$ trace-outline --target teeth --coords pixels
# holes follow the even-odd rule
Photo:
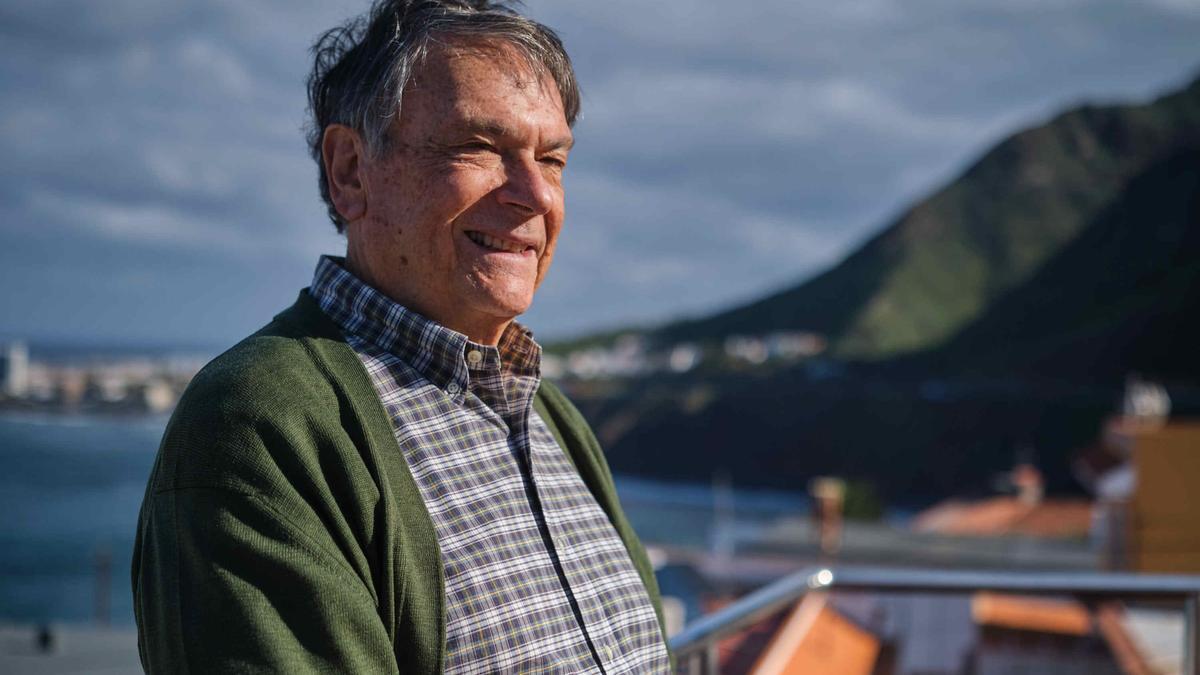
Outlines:
[[[520,253],[525,250],[525,246],[490,236],[479,232],[469,231],[467,235],[472,241],[480,245],[494,250],[515,253]]]

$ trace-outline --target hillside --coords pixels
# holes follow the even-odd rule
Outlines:
[[[1082,381],[1118,382],[1131,370],[1159,380],[1200,382],[1200,259],[1200,145],[1178,151],[1156,163],[1135,179],[1081,234],[1050,259],[1030,280],[998,299],[988,311],[941,348],[913,361],[920,370],[978,375],[987,374],[1028,375]]]
[[[954,182],[906,212],[897,222],[837,266],[809,283],[709,319],[669,326],[656,336],[662,340],[716,340],[733,333],[758,334],[786,328],[827,332],[841,361],[821,359],[747,369],[699,369],[603,383],[584,381],[566,383],[600,437],[615,471],[701,481],[722,470],[741,485],[765,485],[800,490],[813,475],[836,475],[869,482],[888,503],[918,505],[963,492],[987,493],[995,476],[1010,467],[1016,455],[1032,452],[1053,493],[1078,490],[1070,464],[1075,451],[1090,444],[1121,401],[1124,377],[1135,371],[1168,385],[1177,414],[1200,415],[1200,244],[1200,82],[1146,106],[1082,107],[1002,142]]]
[[[760,334],[777,330],[805,330],[826,334],[836,357],[874,359],[935,347],[986,314],[989,305],[1023,283],[1072,242],[1117,199],[1129,181],[1175,150],[1200,143],[1200,78],[1185,88],[1144,105],[1084,106],[1062,114],[1045,124],[1017,133],[995,146],[957,179],[913,207],[841,263],[809,281],[747,305],[706,318],[667,325],[653,335],[658,342],[716,341],[732,334]]]
[[[941,348],[881,363],[858,364],[836,379],[817,377],[804,365],[772,372],[658,379],[631,386],[626,395],[602,401],[581,396],[616,470],[702,480],[718,466],[743,483],[788,487],[825,472],[868,480],[890,499],[928,501],[965,489],[978,489],[1013,461],[1015,447],[1038,448],[1041,466],[1055,490],[1072,490],[1070,459],[1075,450],[1094,441],[1102,420],[1116,409],[1125,376],[1132,370],[1172,385],[1178,412],[1196,414],[1200,369],[1200,197],[1200,148],[1199,144],[1170,154],[1133,179],[1084,230],[1025,282],[997,300],[985,314]]]

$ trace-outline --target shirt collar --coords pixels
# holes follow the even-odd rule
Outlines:
[[[472,371],[501,370],[507,374],[523,377],[540,377],[541,348],[533,339],[531,331],[514,321],[506,328],[496,347],[471,342],[465,335],[445,327],[392,300],[345,269],[343,257],[320,256],[309,293],[342,330],[398,357],[435,385],[457,398],[465,393]],[[468,357],[471,351],[478,351],[481,357]]]

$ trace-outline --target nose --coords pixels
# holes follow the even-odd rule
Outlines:
[[[519,208],[532,216],[543,215],[552,209],[556,198],[556,189],[544,173],[544,167],[532,157],[511,158],[505,162],[505,180],[498,192],[501,203]]]

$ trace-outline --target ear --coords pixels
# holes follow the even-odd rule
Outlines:
[[[349,127],[339,124],[331,124],[325,128],[322,140],[322,157],[331,200],[335,208],[345,222],[350,223],[362,218],[367,209],[367,189],[362,174],[366,158],[365,153],[365,146],[359,134]]]

